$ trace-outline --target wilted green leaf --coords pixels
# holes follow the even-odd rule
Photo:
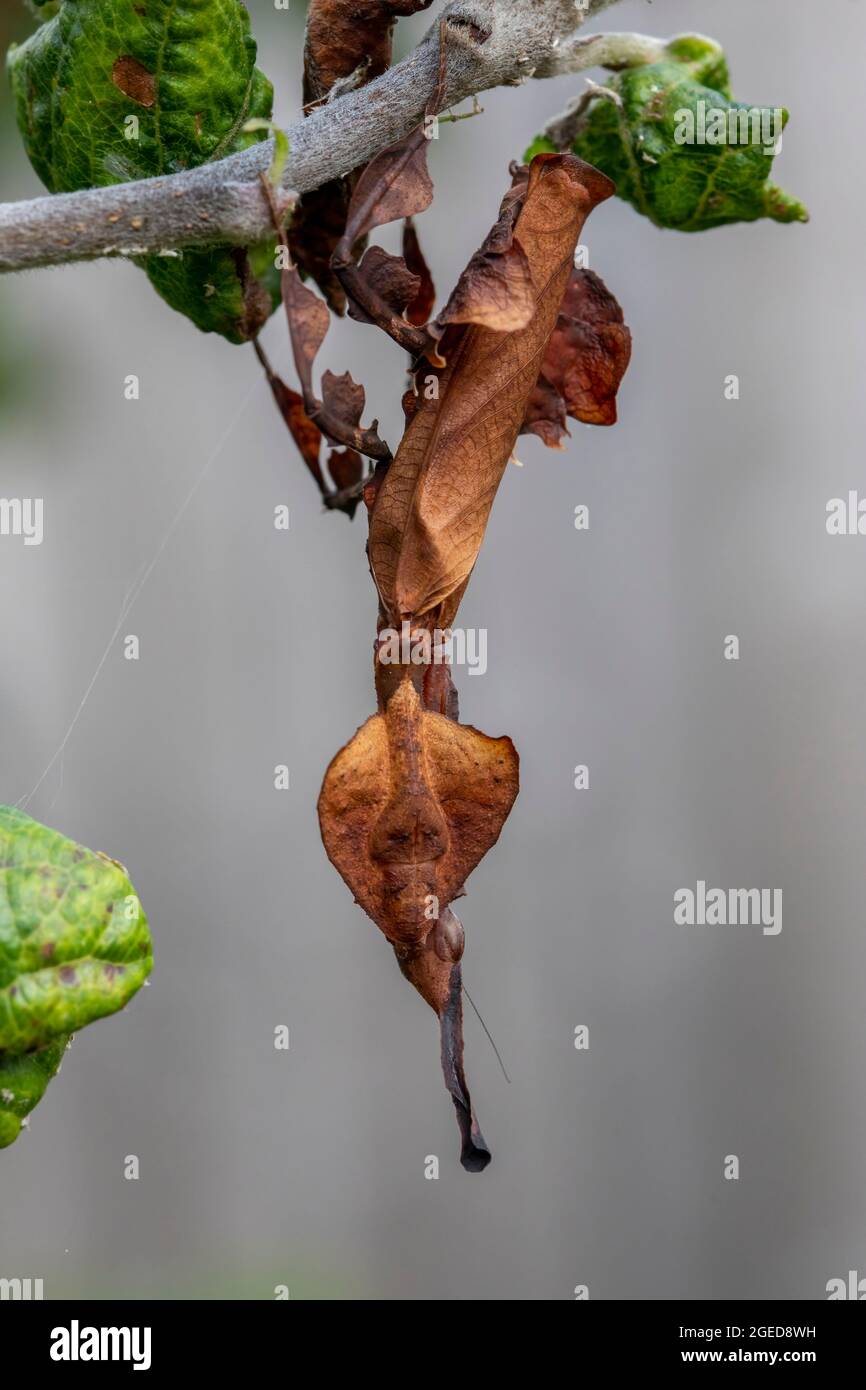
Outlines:
[[[23,1119],[37,1102],[57,1069],[71,1033],[122,1008],[139,989],[152,969],[152,947],[146,916],[122,866],[106,856],[84,848],[12,807],[0,807],[0,1149],[15,1141]]]
[[[660,227],[697,232],[729,223],[767,217],[784,222],[809,220],[805,207],[768,181],[775,149],[789,115],[783,108],[756,108],[731,100],[726,60],[719,44],[688,34],[668,42],[664,61],[631,67],[608,77],[604,84],[608,94],[594,97],[577,123],[572,151],[605,172],[616,184],[619,195]],[[555,148],[549,140],[539,136],[525,156]]]
[[[236,0],[63,0],[56,14],[21,45],[11,48],[8,61],[20,128],[32,165],[50,191],[61,192],[177,172],[243,149],[261,138],[260,132],[243,130],[249,118],[270,118],[273,87],[255,65],[256,49],[245,6]],[[243,250],[225,247],[185,253],[182,258],[149,256],[140,261],[160,294],[205,331],[217,331],[236,343],[252,337],[279,301],[278,278],[269,271],[267,254],[254,266]]]

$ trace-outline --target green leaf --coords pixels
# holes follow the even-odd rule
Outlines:
[[[71,1033],[122,1008],[143,984],[152,967],[152,946],[146,916],[123,867],[101,853],[93,853],[13,808],[0,806],[0,1149],[14,1142],[24,1118],[40,1099],[60,1063]]]
[[[604,172],[616,183],[618,195],[659,226],[689,232],[766,217],[783,222],[809,220],[805,207],[769,181],[775,145],[789,117],[783,108],[753,108],[731,99],[726,59],[719,45],[697,35],[684,35],[668,42],[664,61],[631,67],[611,76],[605,83],[606,92],[592,99],[577,125],[572,151]]]
[[[261,132],[243,130],[248,119],[271,117],[273,87],[255,66],[256,48],[245,6],[233,0],[63,0],[55,16],[44,23],[25,43],[10,50],[8,62],[21,134],[33,167],[52,193],[178,172],[238,151],[261,139]],[[256,276],[243,249],[219,246],[174,257],[149,255],[140,260],[160,295],[200,327],[239,343],[253,337],[279,301],[270,276],[265,284]]]
[[[10,1146],[19,1136],[24,1120],[40,1101],[49,1083],[59,1069],[69,1038],[62,1037],[33,1053],[18,1055],[0,1052],[0,1149]]]
[[[524,153],[523,160],[525,164],[530,164],[532,160],[537,154],[546,153],[557,153],[556,147],[550,139],[543,135],[540,135],[535,137]]]

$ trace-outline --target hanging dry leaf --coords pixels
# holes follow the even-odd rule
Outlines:
[[[534,433],[550,448],[564,449],[564,438],[568,435],[565,401],[558,390],[541,374],[529,397],[520,434]]]
[[[391,460],[390,450],[377,433],[377,421],[368,429],[361,428],[359,422],[364,403],[364,390],[346,374],[338,378],[328,371],[323,375],[323,400],[316,398],[312,377],[313,362],[330,325],[330,314],[325,304],[302,281],[296,266],[287,258],[280,271],[281,291],[290,336],[295,367],[301,384],[304,411],[331,443],[344,446],[379,460]],[[283,224],[283,211],[277,195],[266,176],[261,175],[261,183],[270,207],[275,230],[282,250],[289,252]],[[256,342],[256,350],[273,385],[273,373],[260,345]]]
[[[298,270],[293,267],[281,270],[282,297],[288,321],[295,365],[305,398],[312,393],[312,365],[330,326],[330,316],[326,304],[302,283]]]
[[[521,432],[536,432],[550,447],[557,447],[567,433],[566,415],[588,424],[612,425],[617,419],[616,394],[630,360],[631,335],[618,302],[595,273],[587,269],[574,269],[571,275],[554,331],[546,351],[538,381],[530,397]]]
[[[312,0],[308,8],[305,37],[303,94],[305,115],[335,92],[365,85],[386,71],[391,63],[393,31],[396,19],[428,8],[432,0]],[[289,233],[289,242],[294,260],[305,274],[314,278],[335,314],[345,312],[346,294],[331,266],[331,257],[345,229],[346,217],[356,175],[332,181],[303,196],[296,210]]]
[[[288,232],[288,241],[293,259],[303,273],[314,280],[321,290],[333,312],[342,316],[346,307],[346,295],[338,277],[331,268],[331,261],[335,248],[343,234],[351,195],[352,179],[338,179],[329,182],[305,194],[299,201]]]
[[[524,328],[536,312],[537,294],[528,257],[515,233],[515,224],[524,204],[529,180],[521,178],[520,182],[503,202],[499,218],[480,249],[474,254],[436,322],[437,336],[451,323],[472,323],[502,332]]]
[[[274,371],[260,343],[256,339],[253,346],[263,366],[276,403],[308,468],[315,480],[328,509],[342,511],[351,519],[356,511],[361,494],[356,490],[363,474],[363,465],[359,454],[352,448],[329,454],[328,469],[336,490],[331,491],[322,471],[320,459],[323,431],[308,413],[303,397],[287,386]],[[323,376],[323,393],[327,400],[321,404],[320,416],[323,422],[338,420],[340,436],[366,434],[358,428],[364,404],[364,391],[347,373],[339,378],[327,371]]]
[[[402,257],[392,256],[377,246],[372,246],[365,254],[358,269],[371,289],[392,314],[402,316],[409,305],[417,299],[422,287],[421,278],[410,270]],[[374,321],[356,302],[349,301],[349,315],[360,322],[370,323]]]
[[[432,276],[421,248],[414,220],[410,217],[404,220],[402,240],[402,252],[406,267],[418,280],[418,289],[413,299],[406,307],[406,317],[413,326],[420,327],[427,323],[431,316],[435,301],[435,288]]]
[[[350,450],[331,451],[328,460],[328,470],[336,489],[342,491],[352,488],[359,483],[363,475],[363,462],[360,455],[356,451]]]
[[[328,418],[336,418],[354,428],[358,427],[365,406],[365,390],[362,384],[356,383],[348,372],[337,375],[326,369],[322,377],[322,398]],[[340,443],[340,439],[335,439],[331,442]]]
[[[426,104],[424,122],[399,141],[384,150],[369,163],[357,179],[348,213],[345,231],[331,258],[331,267],[340,280],[354,317],[377,325],[415,357],[428,353],[437,364],[436,342],[440,333],[417,327],[414,320],[426,300],[432,297],[432,284],[411,223],[412,217],[430,205],[434,189],[427,168],[427,146],[433,130],[428,121],[439,111],[445,92],[447,25],[443,17],[439,30],[439,61],[437,83]],[[422,267],[421,284],[412,287],[413,318],[403,317],[409,301],[410,271],[404,259],[387,257],[380,251],[358,264],[355,256],[371,231],[387,222],[404,219],[406,249]]]
[[[343,243],[348,252],[360,238],[376,228],[389,222],[416,215],[430,206],[433,196],[433,185],[427,167],[429,139],[423,126],[415,129],[408,136],[383,150],[362,171],[352,195]]]
[[[427,167],[427,151],[432,132],[426,120],[403,138],[384,149],[367,164],[357,179],[352,196],[344,236],[332,262],[336,269],[351,262],[353,249],[360,239],[376,228],[392,221],[409,218],[425,210],[432,202],[433,186]],[[439,111],[445,88],[446,25],[440,24],[440,47],[437,83],[426,104],[425,116],[430,119]]]
[[[360,484],[364,473],[364,468],[362,458],[355,450],[348,449],[330,452],[328,459],[328,470],[337,492],[329,498],[327,505],[332,509],[336,507],[345,512],[351,520],[361,500]]]
[[[365,81],[371,81],[387,70],[391,62],[393,31],[397,18],[408,16],[428,8],[433,0],[310,0],[307,16],[304,58],[304,96],[305,106],[325,99],[337,84],[345,82],[361,67]]]
[[[440,626],[448,626],[453,617],[453,598],[468,579],[480,547],[493,499],[512,451],[563,299],[582,225],[592,208],[614,191],[607,177],[570,155],[538,155],[533,161],[524,191],[518,199],[512,237],[525,253],[533,288],[535,311],[528,324],[504,333],[476,324],[450,326],[441,344],[447,364],[438,377],[438,392],[433,400],[421,396],[398,451],[378,491],[370,523],[369,557],[383,608],[395,626],[404,618],[422,620],[435,612]]]
[[[320,455],[322,435],[317,425],[307,416],[302,398],[299,393],[286,386],[279,377],[269,375],[269,380],[275,400],[307,467],[316,481],[323,495],[328,491],[320,466]]]

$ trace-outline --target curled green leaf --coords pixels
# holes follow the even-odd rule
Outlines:
[[[58,1068],[71,1033],[122,1008],[143,984],[152,967],[152,947],[146,915],[123,867],[103,854],[91,852],[12,807],[0,807],[0,1149],[14,1141],[28,1112],[37,1104]]]
[[[553,123],[532,145],[526,156],[568,144],[575,154],[604,171],[616,184],[618,195],[660,227],[692,232],[766,217],[783,222],[809,220],[805,207],[768,180],[789,114],[784,108],[751,107],[731,99],[727,63],[717,42],[695,35],[683,35],[667,42],[663,61],[633,66],[611,75],[602,87],[593,87],[572,114]]]
[[[267,176],[272,186],[276,189],[280,188],[289,152],[289,142],[286,132],[272,121],[264,118],[256,117],[246,122],[243,128],[245,132],[262,132],[273,135],[274,141],[274,155]]]
[[[273,94],[271,84],[255,66],[256,48],[245,6],[238,0],[171,0],[65,0],[25,43],[11,48],[8,60],[19,126],[31,163],[50,192],[62,192],[177,172],[237,152],[262,138],[260,131],[244,129],[249,119],[270,119]],[[249,256],[242,248],[215,246],[178,255],[148,255],[139,260],[161,297],[205,331],[216,331],[235,343],[254,337],[280,299],[272,252]]]

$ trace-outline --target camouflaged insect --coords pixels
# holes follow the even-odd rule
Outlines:
[[[272,85],[255,66],[256,48],[245,7],[237,0],[77,0],[41,5],[42,26],[24,43],[10,50],[8,61],[20,130],[32,165],[50,192],[62,192],[173,173],[234,153],[263,138],[262,132],[244,132],[248,119],[271,117]],[[218,332],[234,343],[253,337],[280,300],[271,244],[251,249],[220,247],[184,252],[183,257],[150,255],[139,260],[159,294],[203,330]]]
[[[660,227],[698,232],[725,224],[767,217],[782,222],[809,220],[805,207],[769,181],[770,167],[789,114],[784,109],[748,107],[731,99],[726,57],[717,42],[687,34],[669,41],[663,61],[628,68],[607,78],[604,85],[608,94],[593,99],[577,122],[572,151],[607,174],[616,184],[618,195]],[[539,136],[524,157],[555,148],[549,138]]]
[[[12,1144],[58,1068],[72,1032],[119,1010],[138,991],[152,969],[152,945],[145,914],[123,867],[106,856],[84,848],[12,807],[0,807],[0,1149]]]

